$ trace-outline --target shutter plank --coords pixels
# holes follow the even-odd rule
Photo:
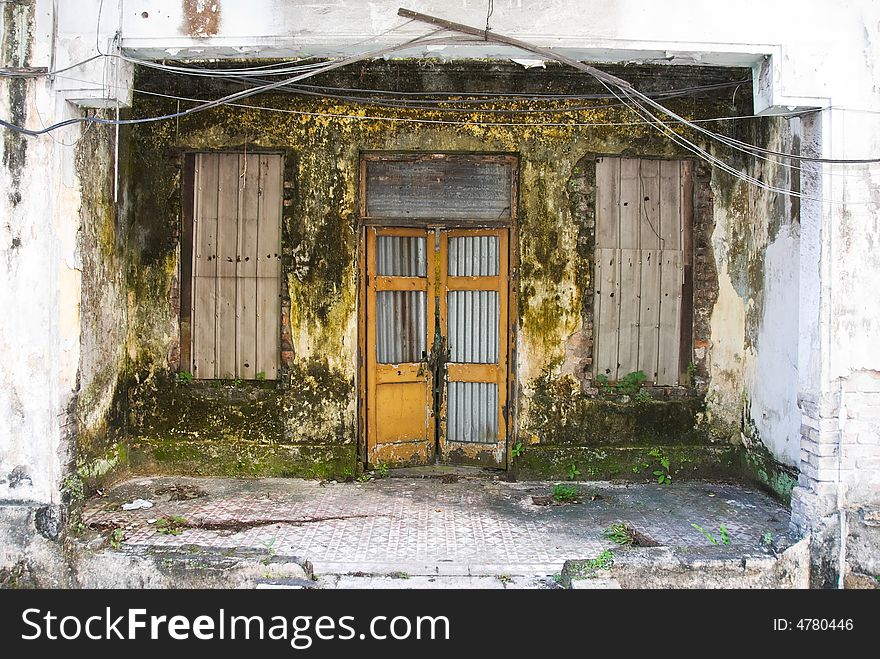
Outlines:
[[[616,249],[619,245],[619,191],[620,159],[616,158],[602,158],[597,160],[596,171],[596,249]]]
[[[681,250],[681,234],[680,165],[679,161],[661,161],[660,166],[660,227],[661,249],[666,250]]]
[[[216,294],[218,211],[218,194],[219,158],[217,154],[198,154],[196,162],[194,229],[194,275],[192,288],[193,310],[193,375],[198,378],[211,379],[216,377]]]
[[[689,365],[693,360],[693,310],[694,302],[693,261],[694,257],[693,240],[693,218],[694,180],[693,161],[683,161],[681,167],[681,215],[682,237],[682,270],[683,278],[680,323],[682,329],[679,360],[680,383],[690,385],[688,374]]]
[[[237,358],[237,283],[239,233],[240,155],[236,154],[219,154],[218,231],[218,263],[216,321],[216,364],[217,378],[228,379],[238,377]]]
[[[658,380],[658,385],[677,385],[679,380],[680,318],[682,272],[681,251],[665,250],[662,253],[661,272]]]
[[[215,319],[216,277],[201,276],[193,278],[193,377],[204,379],[212,379],[217,377],[215,366]]]
[[[639,159],[625,158],[620,160],[619,209],[619,243],[614,246],[623,249],[636,249],[640,248],[639,239],[640,224],[639,219],[640,204]]]
[[[644,372],[648,381],[653,383],[657,381],[658,361],[660,310],[661,253],[657,250],[641,250],[639,330],[639,348],[638,369]]]
[[[237,320],[236,315],[237,281],[235,277],[217,277],[216,342],[217,347],[216,356],[216,370],[218,378],[227,379],[237,377],[236,335]]]
[[[596,324],[597,332],[597,341],[595,361],[597,375],[604,375],[612,382],[617,380],[619,312],[620,251],[613,249],[597,249],[597,295],[600,299],[598,320]]]
[[[239,154],[218,154],[219,161],[218,218],[218,277],[235,277],[237,270],[236,258],[238,253],[239,178]]]
[[[260,180],[260,156],[252,154],[242,158],[243,167],[240,175],[242,181],[240,243],[238,269],[238,277],[255,277],[257,273],[258,251],[258,217],[260,196],[259,192]]]
[[[256,345],[257,351],[255,373],[263,372],[265,379],[270,380],[276,379],[277,375],[280,347],[280,278],[258,277],[256,282],[257,316],[256,330],[257,334]]]
[[[639,340],[640,286],[641,271],[640,258],[640,251],[636,249],[621,249],[620,253],[619,320],[618,359],[618,379],[631,372],[638,370]]]
[[[218,185],[218,167],[219,161],[216,154],[199,154],[196,161],[195,184],[195,211],[193,215],[195,224],[194,231],[194,265],[193,272],[195,276],[215,276],[217,264],[215,256],[217,249]]]
[[[258,249],[257,276],[279,278],[281,274],[281,222],[282,182],[282,158],[278,155],[262,155],[260,163],[260,201],[258,213]]]
[[[641,211],[639,215],[639,247],[644,250],[655,250],[660,249],[660,161],[656,160],[645,159],[640,161],[640,205]]]
[[[254,379],[259,371],[257,367],[257,327],[258,323],[257,308],[257,277],[242,277],[237,280],[237,357],[236,377],[243,379]]]

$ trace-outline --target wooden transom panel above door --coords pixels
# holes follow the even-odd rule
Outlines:
[[[693,161],[603,157],[596,161],[596,240],[594,278],[594,375],[613,383],[641,370],[649,383],[660,387],[686,384],[691,342],[690,300],[685,298],[691,292],[692,248],[690,241],[693,212]]]

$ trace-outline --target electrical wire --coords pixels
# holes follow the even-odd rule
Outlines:
[[[229,107],[326,118],[409,123],[422,124],[435,124],[461,126],[514,127],[583,127],[628,126],[644,125],[646,121],[600,122],[542,122],[466,121],[410,117],[365,115],[299,110],[250,104],[228,103]],[[134,88],[135,93],[194,103],[205,103],[204,99],[180,96]],[[759,118],[754,115],[744,115],[740,116],[727,116],[692,120],[699,122],[713,122],[754,119]]]
[[[0,77],[7,78],[37,78],[53,76],[63,73],[82,66],[105,56],[101,54],[95,55],[62,68],[51,71],[17,71],[5,69],[0,69]]]
[[[691,126],[696,130],[732,147],[748,152],[761,153],[793,159],[826,164],[861,164],[880,163],[880,158],[841,159],[805,156],[772,150],[754,145],[710,131],[698,126]],[[632,89],[629,93],[647,103],[681,123],[690,127],[690,122],[673,111],[636,90]]]
[[[428,34],[420,36],[394,46],[386,47],[370,52],[334,61],[322,68],[305,72],[291,78],[230,94],[185,110],[158,116],[143,118],[116,120],[94,117],[78,117],[59,122],[39,130],[32,130],[17,126],[0,118],[0,125],[25,135],[35,137],[63,127],[80,123],[93,123],[109,125],[130,125],[160,121],[181,117],[246,98],[278,88],[290,83],[310,77],[322,72],[333,70],[364,59],[371,59],[412,47],[421,43],[440,30],[434,30]]]
[[[478,105],[502,102],[502,98],[490,99],[403,100],[344,94],[339,94],[316,91],[309,86],[287,85],[278,89],[297,95],[329,98],[375,106],[395,108],[427,110],[438,112],[461,113],[488,112],[495,114],[556,114],[618,107],[620,103],[596,104],[587,106],[565,105],[561,107],[503,108],[456,107],[461,104]],[[653,98],[671,98],[692,97],[694,91],[712,90],[736,86],[732,84],[723,84],[663,91],[652,94]],[[557,95],[551,100],[571,100],[610,99],[614,97],[609,94],[585,94],[565,96]],[[536,96],[522,95],[518,98],[505,98],[506,102],[520,102],[527,100],[544,103],[550,100]],[[438,102],[453,105],[449,107],[430,104]],[[464,96],[468,92],[459,92]]]
[[[35,77],[57,75],[102,57],[116,57],[135,64],[168,72],[216,78],[234,79],[254,77],[259,84],[214,100],[200,101],[198,105],[179,112],[153,117],[119,120],[88,116],[69,119],[37,130],[29,130],[0,119],[0,125],[29,136],[37,136],[75,123],[94,123],[114,125],[129,125],[177,118],[223,105],[235,105],[235,101],[272,90],[289,90],[299,81],[353,62],[380,56],[416,45],[425,45],[431,36],[449,30],[439,29],[395,46],[364,54],[330,62],[318,62],[291,66],[277,63],[236,69],[222,69],[175,66],[131,58],[120,54],[102,53],[100,47],[100,24],[104,3],[100,1],[95,43],[98,55],[53,72],[3,72],[8,76]],[[633,109],[643,121],[655,127],[662,126],[662,132],[682,146],[682,138],[658,117],[647,110],[642,103],[647,104],[674,120],[728,147],[754,157],[797,169],[792,163],[781,163],[767,156],[789,159],[793,161],[829,164],[880,164],[880,158],[838,159],[807,156],[768,149],[739,140],[699,126],[696,121],[687,119],[658,102],[655,98],[671,98],[677,94],[676,90],[646,94],[629,85],[619,88],[625,99],[612,91],[603,78],[609,78],[613,84],[613,77],[601,76],[597,72],[593,75],[621,104]],[[430,106],[428,101],[401,101],[353,95],[330,94],[293,87],[295,93],[321,96],[394,108],[412,108],[440,112],[474,112],[473,108]],[[561,108],[532,108],[520,109],[492,108],[478,110],[495,114],[552,114],[594,109],[598,106],[569,107]],[[560,122],[523,123],[507,122],[454,122],[431,119],[413,120],[428,123],[487,125],[540,125],[553,126],[608,125],[608,123]],[[699,154],[719,166],[720,160],[686,139],[689,150],[700,149]],[[270,83],[255,76],[262,75],[283,75],[298,73],[291,78]],[[486,102],[474,99],[451,99],[440,101],[445,103]],[[337,90],[370,93],[378,91],[337,88]],[[343,118],[369,118],[361,115],[332,115]],[[397,120],[389,117],[368,117],[377,120]],[[531,95],[523,98],[536,101],[539,96]],[[387,30],[384,34],[399,29],[400,25]],[[493,9],[490,1],[487,21]],[[576,95],[563,95],[566,100]],[[560,95],[554,95],[553,100],[559,100]],[[719,87],[706,85],[703,89]],[[302,113],[320,116],[321,113]],[[487,27],[485,38],[489,38]]]
[[[605,81],[599,80],[602,85],[629,107],[629,109],[647,123],[680,146],[716,167],[728,173],[737,178],[760,188],[779,193],[820,202],[825,200],[787,189],[767,184],[759,179],[743,172],[714,156],[710,152],[677,133],[670,127],[644,107],[639,101],[636,94],[631,93],[631,89],[620,87],[622,97],[612,90]],[[623,99],[628,99],[629,103]]]

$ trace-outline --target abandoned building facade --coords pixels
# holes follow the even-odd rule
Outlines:
[[[766,488],[791,505],[793,530],[810,539],[814,585],[847,585],[880,574],[880,230],[880,164],[860,161],[880,156],[879,7],[874,3],[747,3],[728,16],[679,0],[664,3],[525,0],[495,4],[489,32],[477,35],[398,15],[397,3],[109,0],[4,2],[0,119],[31,131],[82,118],[38,137],[3,127],[0,330],[0,570],[27,562],[45,585],[69,584],[70,560],[64,547],[83,497],[126,473],[349,478],[379,466],[454,464],[505,470],[516,478],[559,479],[573,468],[585,479],[737,478]],[[486,30],[486,2],[417,2],[409,9]]]

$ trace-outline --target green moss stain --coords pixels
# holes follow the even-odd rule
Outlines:
[[[125,164],[127,244],[129,423],[144,464],[209,464],[218,473],[247,473],[249,459],[260,463],[259,473],[302,472],[318,468],[307,461],[322,460],[339,467],[337,450],[355,459],[358,275],[356,258],[359,151],[390,150],[514,152],[520,155],[518,237],[519,272],[520,376],[524,391],[534,393],[528,413],[523,405],[522,428],[542,441],[565,445],[655,440],[665,426],[683,443],[698,441],[692,421],[700,403],[690,400],[645,406],[637,415],[637,428],[622,421],[633,411],[591,400],[559,374],[566,358],[565,344],[589,316],[593,187],[590,153],[684,156],[621,107],[580,101],[567,113],[491,115],[479,112],[449,114],[429,109],[371,107],[330,99],[265,94],[257,103],[281,112],[225,106],[172,121],[131,127]],[[168,375],[169,356],[175,352],[177,328],[171,297],[176,285],[180,212],[180,157],[187,150],[279,148],[296,161],[290,169],[292,191],[284,210],[283,245],[292,355],[289,388],[270,389],[251,386],[213,389],[200,383],[181,385]],[[414,91],[465,83],[476,91],[507,88],[515,67],[497,63],[446,64],[421,62],[375,63],[341,75],[348,86],[394,84]],[[147,74],[138,88],[188,96],[216,97],[224,90],[211,81],[184,81]],[[721,97],[699,101],[671,99],[671,107],[692,116],[714,116],[728,112]],[[158,115],[178,109],[174,101],[136,94],[132,116]],[[543,91],[549,79],[560,91],[573,84],[555,67],[540,76]],[[506,99],[495,107],[514,111],[541,106],[535,101]],[[379,119],[359,121],[365,114]]]
[[[552,445],[579,446],[613,446],[631,444],[673,443],[679,445],[708,443],[709,437],[698,428],[697,419],[702,409],[702,401],[695,396],[664,400],[637,401],[630,399],[626,402],[599,399],[586,395],[572,376],[553,378],[545,374],[535,385],[534,393],[530,399],[529,414],[523,430],[528,442]]]
[[[9,3],[4,3],[0,9],[3,13],[2,34],[3,61],[13,66],[29,66],[33,42],[33,31],[36,3]],[[28,137],[12,130],[4,130],[2,161],[10,176],[10,185],[7,194],[10,205],[15,208],[21,201],[21,180],[27,157]],[[13,78],[4,80],[8,106],[8,121],[14,125],[23,126],[27,125],[27,100],[30,83],[26,78]],[[25,20],[19,21],[22,16]]]
[[[572,464],[577,465],[583,478],[594,480],[606,480],[656,482],[653,471],[660,468],[658,454],[669,460],[669,472],[674,482],[678,480],[727,477],[739,477],[741,473],[740,464],[741,448],[730,445],[701,445],[687,446],[662,444],[642,446],[608,446],[600,447],[578,446],[550,446],[536,445],[527,447],[514,464],[515,475],[521,479],[566,479]]]

